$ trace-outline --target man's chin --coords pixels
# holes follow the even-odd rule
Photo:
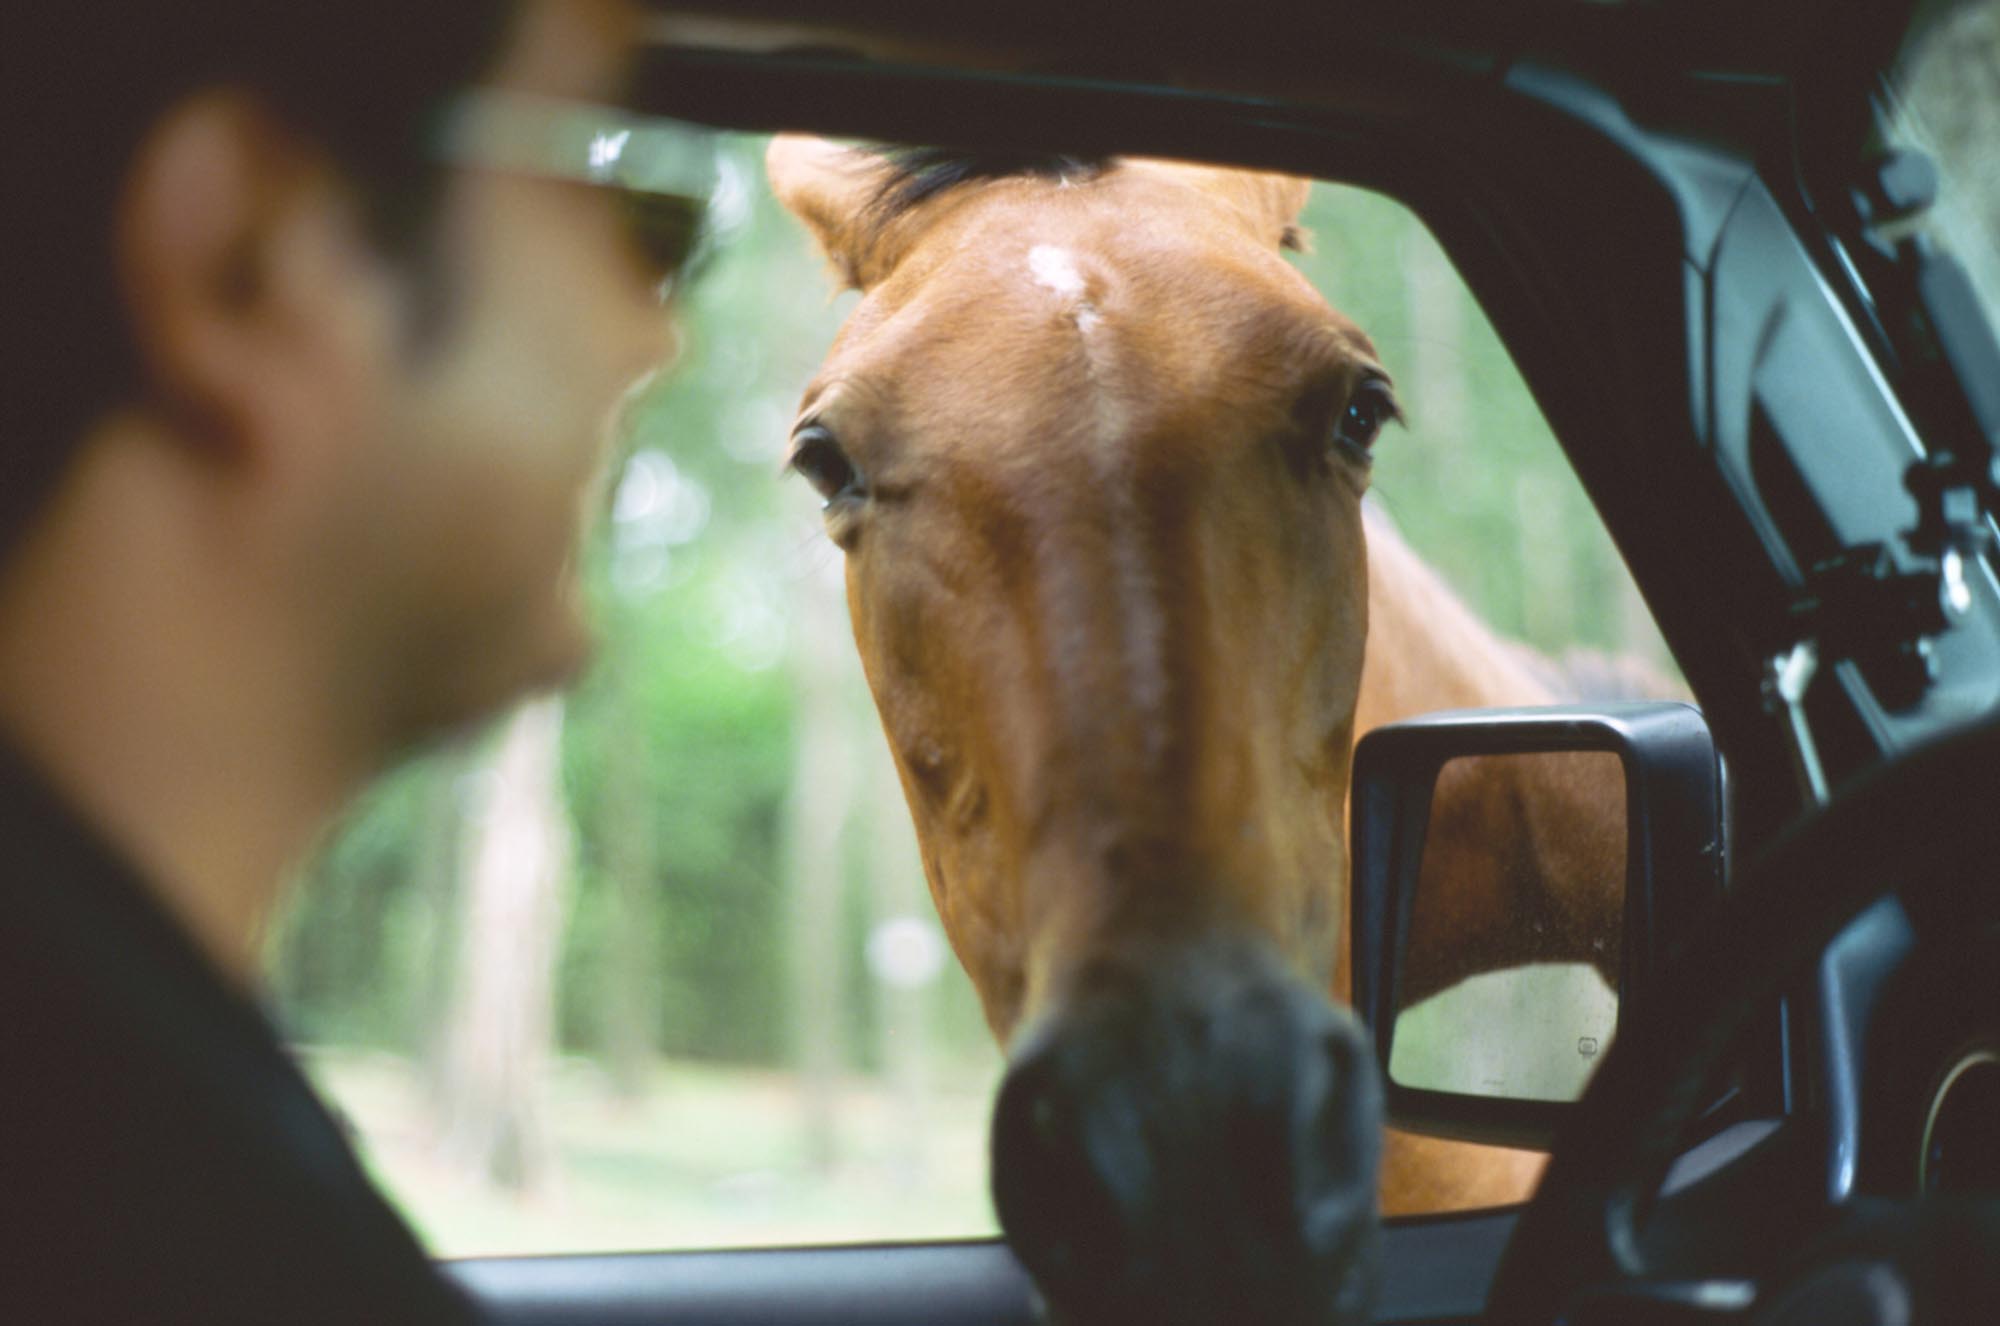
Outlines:
[[[526,703],[564,691],[576,683],[597,653],[598,635],[579,613],[567,613],[541,636],[532,652],[520,651],[503,667],[496,651],[448,676],[435,678],[428,703],[419,703],[407,717],[390,756],[398,758],[417,749],[447,745],[479,735],[500,718]]]
[[[533,693],[539,694],[570,689],[579,681],[596,656],[601,642],[597,632],[587,626],[578,625],[564,652],[532,688]]]
[[[494,706],[494,710],[503,710],[532,699],[544,698],[551,693],[567,690],[579,680],[596,655],[600,642],[598,633],[580,612],[571,611],[564,614],[564,620],[556,626],[538,657],[536,667],[529,669],[515,694]]]

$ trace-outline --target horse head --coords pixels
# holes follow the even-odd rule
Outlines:
[[[898,160],[786,136],[768,154],[773,186],[862,299],[804,393],[789,461],[824,497],[827,534],[843,550],[852,627],[912,813],[938,915],[1010,1060],[993,1123],[994,1189],[1002,1224],[1054,1309],[1082,1319],[1326,1321],[1357,1314],[1368,1290],[1381,1116],[1371,1057],[1351,1015],[1328,999],[1346,869],[1342,825],[1370,605],[1361,506],[1375,434],[1397,406],[1371,341],[1282,258],[1308,187],[1297,178],[1145,160],[986,163],[937,153]]]

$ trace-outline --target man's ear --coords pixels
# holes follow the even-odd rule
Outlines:
[[[773,139],[767,151],[767,174],[778,200],[806,226],[825,257],[848,286],[866,290],[893,268],[895,254],[888,250],[876,203],[889,172],[888,164],[874,153],[806,135],[782,134]]]
[[[315,401],[336,391],[370,335],[388,335],[388,325],[363,327],[356,317],[387,324],[387,309],[368,310],[367,283],[356,283],[356,260],[365,253],[351,208],[327,166],[248,97],[217,91],[192,98],[160,121],[142,144],[126,180],[117,215],[116,251],[120,281],[143,376],[139,406],[164,412],[177,432],[199,440],[219,456],[242,460],[272,439],[311,428]]]

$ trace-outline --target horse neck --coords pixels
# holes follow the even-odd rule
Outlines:
[[[1356,738],[1373,727],[1441,709],[1548,703],[1554,697],[1538,675],[1540,660],[1525,647],[1500,638],[1478,619],[1408,546],[1385,518],[1371,511],[1365,516],[1369,566],[1369,637],[1356,714]]]
[[[1566,846],[1588,836],[1579,827],[1622,823],[1622,789],[1578,781],[1558,760],[1487,762],[1454,784],[1460,811],[1446,835],[1426,846],[1427,879],[1434,860],[1462,897],[1453,912],[1465,918],[1463,929],[1427,975],[1426,984],[1437,990],[1487,967],[1522,961],[1604,961],[1584,940],[1614,924],[1623,873]],[[1356,737],[1376,726],[1440,709],[1550,703],[1556,697],[1544,679],[1558,670],[1526,647],[1500,638],[1470,611],[1383,519],[1371,513],[1368,522],[1370,634],[1356,714]],[[1532,933],[1580,937],[1546,952],[1524,950]],[[1348,953],[1337,959],[1336,992],[1346,994]]]

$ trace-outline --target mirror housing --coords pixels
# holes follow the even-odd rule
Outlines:
[[[1407,1131],[1485,1144],[1548,1150],[1572,1102],[1483,1096],[1400,1085],[1389,1072],[1411,919],[1438,775],[1448,762],[1462,757],[1608,751],[1619,757],[1625,777],[1626,846],[1618,1014],[1645,1002],[1666,962],[1724,887],[1726,866],[1725,774],[1701,711],[1678,701],[1446,711],[1376,728],[1357,742],[1353,767],[1350,838],[1353,1001],[1372,1034],[1387,1093],[1389,1123]]]

